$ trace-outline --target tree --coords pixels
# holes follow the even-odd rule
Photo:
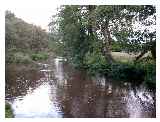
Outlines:
[[[139,18],[141,26],[145,26],[145,29],[137,32],[138,34],[137,41],[140,41],[142,45],[142,49],[140,54],[136,57],[136,61],[142,57],[143,55],[149,51],[151,51],[153,59],[155,60],[156,58],[156,31],[154,26],[156,25],[156,17],[155,12],[156,14],[156,10],[155,6],[149,5],[147,5],[143,7],[139,13],[138,20]]]
[[[14,49],[21,51],[31,50],[34,51],[41,51],[46,48],[47,48],[48,44],[48,34],[42,29],[41,28],[31,24],[26,23],[26,22],[21,19],[16,17],[12,12],[8,11],[6,11],[5,20],[5,35],[6,51],[12,51]]]
[[[139,6],[117,5],[100,6],[92,5],[80,5],[78,6],[61,6],[60,11],[58,15],[58,21],[52,25],[56,24],[58,28],[58,32],[61,38],[60,39],[64,47],[65,56],[69,59],[72,63],[82,65],[80,66],[85,66],[86,62],[89,58],[94,59],[95,54],[100,56],[102,60],[104,57],[106,61],[109,65],[115,62],[111,55],[112,47],[112,42],[116,42],[122,48],[121,50],[136,52],[144,52],[142,51],[148,49],[152,49],[144,46],[144,45],[148,45],[152,47],[151,44],[151,40],[148,35],[152,35],[148,30],[149,34],[144,33],[140,30],[141,31],[135,31],[134,27],[136,22],[141,23],[141,26],[143,26],[142,23],[148,19],[148,17],[153,15],[154,11],[153,6],[143,6],[145,5]],[[144,39],[143,36],[147,37],[149,41],[144,43]],[[154,40],[153,35],[152,40]],[[153,22],[154,24],[154,19]]]
[[[84,62],[84,56],[88,49],[88,44],[89,42],[85,39],[87,39],[87,35],[86,26],[85,27],[86,21],[87,21],[85,16],[82,16],[86,14],[85,9],[84,11],[85,6],[62,6],[59,15],[58,21],[59,29],[59,33],[61,36],[61,37],[58,41],[60,40],[61,42],[64,46],[64,54],[69,60],[70,61],[74,64],[78,65],[79,67],[83,66]]]

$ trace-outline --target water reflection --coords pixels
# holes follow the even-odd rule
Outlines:
[[[19,72],[16,67],[12,68],[7,67],[11,70],[7,70],[6,81],[6,99],[10,101],[14,110],[15,117],[95,117],[155,117],[155,94],[153,91],[149,91],[146,87],[142,87],[135,88],[127,83],[123,83],[107,79],[101,76],[97,76],[93,78],[87,76],[84,71],[79,71],[74,69],[66,63],[63,62],[63,58],[58,58],[48,64],[44,64],[38,63],[39,67],[37,70],[33,71],[28,70],[26,71],[23,70]]]
[[[15,99],[13,103],[12,102],[12,106],[14,110],[15,117],[32,117],[30,118],[39,117],[62,117],[59,109],[56,105],[57,105],[56,101],[52,102],[53,100],[49,93],[50,93],[49,85],[47,82],[42,84],[31,93],[28,93],[27,95],[20,99],[19,98]],[[56,95],[55,93],[54,95]]]

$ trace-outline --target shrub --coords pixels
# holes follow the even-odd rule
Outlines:
[[[29,56],[29,55],[21,53],[15,53],[14,56],[14,62],[17,63],[30,63],[31,61],[30,57]]]
[[[138,66],[133,63],[128,64],[130,63],[115,63],[111,65],[111,69],[109,75],[111,77],[118,80],[122,80],[132,82],[139,82],[139,83],[143,81],[144,81],[145,71],[142,67],[136,67]]]
[[[48,59],[48,54],[44,53],[40,52],[42,53],[36,53],[31,55],[31,59],[35,61],[41,60],[45,60]]]
[[[13,112],[10,104],[8,103],[6,103],[5,106],[5,117],[8,118],[14,118]]]
[[[146,71],[145,82],[148,84],[156,84],[156,64],[150,63],[148,65],[147,63],[144,67],[145,71]]]
[[[19,52],[15,52],[17,53],[8,53],[6,56],[6,62],[9,63],[25,63],[26,64],[31,62],[31,60],[29,56],[29,55]]]
[[[122,61],[116,62],[110,65],[106,62],[105,58],[102,54],[97,52],[92,52],[94,53],[87,53],[86,57],[85,58],[85,64],[87,69],[90,74],[94,75],[98,73],[99,73],[106,76],[107,77],[117,80],[131,82],[136,85],[138,85],[142,83],[143,82],[148,83],[146,84],[151,84],[155,86],[156,76],[156,63],[151,59],[147,57],[148,58],[145,58],[139,62],[123,62]]]
[[[156,81],[156,64],[152,62],[153,63],[144,62],[146,63],[139,62],[137,63],[115,63],[111,65],[108,75],[109,77],[114,79],[117,80],[121,80],[131,82],[138,85],[139,84],[141,84],[143,82],[152,87],[155,87]]]
[[[154,59],[150,57],[146,57],[142,59],[136,64],[140,64],[139,65],[138,67],[142,67],[145,71],[145,83],[151,85],[155,87],[156,85],[156,64],[155,60],[152,60]]]
[[[109,68],[104,56],[101,55],[103,54],[95,53],[89,53],[86,55],[86,59],[85,62],[87,69],[88,67],[88,71],[90,74],[103,73],[101,74],[106,73],[109,69]]]

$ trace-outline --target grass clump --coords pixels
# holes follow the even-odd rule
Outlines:
[[[10,104],[8,103],[6,103],[5,106],[5,117],[8,118],[14,118],[14,115]]]

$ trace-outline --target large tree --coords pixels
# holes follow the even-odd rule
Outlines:
[[[150,46],[155,44],[155,37],[154,38],[155,33],[148,31],[143,32],[142,30],[135,30],[135,23],[139,23],[141,27],[144,26],[149,22],[146,22],[149,17],[154,15],[155,11],[155,6],[139,6],[117,5],[98,6],[94,5],[81,5],[77,6],[61,6],[58,16],[57,26],[58,26],[61,41],[64,46],[64,51],[67,57],[74,62],[83,65],[85,64],[85,57],[90,56],[100,55],[105,58],[106,62],[110,64],[114,62],[111,53],[112,46],[112,42],[117,41],[120,46],[124,51],[140,52],[145,52],[151,49],[150,47],[156,47],[154,46]],[[150,24],[154,24],[155,20],[153,18]],[[144,41],[146,37],[148,41]]]

